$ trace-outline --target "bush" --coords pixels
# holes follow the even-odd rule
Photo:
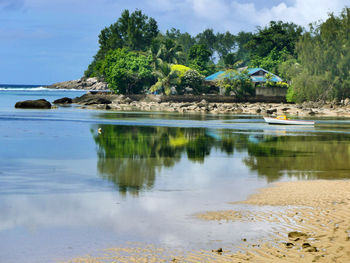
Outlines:
[[[195,94],[199,94],[203,92],[203,90],[204,84],[203,86],[204,77],[197,72],[198,71],[193,70],[189,69],[191,70],[186,71],[184,75],[181,79],[181,87],[184,91],[185,88],[189,88],[192,89],[192,93]]]
[[[101,75],[103,75],[109,86],[115,93],[122,94],[136,94],[142,92],[146,88],[148,88],[153,77],[152,73],[151,62],[151,58],[140,53],[136,52],[132,52],[125,49],[117,49],[109,52],[106,56],[101,65],[100,70]]]
[[[229,96],[232,92],[238,98],[242,98],[244,97],[253,95],[255,90],[251,79],[247,71],[246,70],[241,72],[240,72],[233,70],[228,70],[223,73],[218,82],[219,88],[220,86],[223,90],[224,88],[224,94]]]

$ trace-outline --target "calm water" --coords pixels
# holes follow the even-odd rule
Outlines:
[[[26,110],[14,109],[15,102],[20,100],[45,98],[51,101],[65,96],[75,97],[84,93],[79,91],[51,91],[40,88],[16,87],[0,88],[0,262],[54,262],[81,255],[98,253],[100,249],[120,246],[132,241],[189,249],[214,249],[219,247],[232,246],[244,238],[258,238],[269,232],[273,226],[263,223],[228,223],[204,222],[192,217],[197,212],[237,208],[246,210],[247,206],[227,204],[231,202],[244,199],[258,188],[266,186],[269,182],[305,179],[337,179],[350,177],[350,119],[318,119],[316,127],[290,127],[266,125],[260,116],[175,114],[159,113],[130,113],[84,110],[71,106],[48,110]],[[97,133],[97,128],[102,128],[102,134]]]

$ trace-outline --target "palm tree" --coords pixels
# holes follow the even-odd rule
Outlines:
[[[160,47],[158,57],[162,59],[164,61],[168,63],[171,63],[175,64],[179,63],[179,60],[182,53],[182,47],[175,42],[174,40],[170,39],[164,39],[161,44]]]
[[[150,89],[151,92],[159,92],[164,93],[167,95],[169,95],[171,91],[172,86],[174,86],[178,83],[179,79],[177,74],[176,72],[171,70],[171,66],[167,63],[166,62],[162,62],[158,65],[158,69],[156,69],[153,73],[154,75],[157,79],[157,81]]]

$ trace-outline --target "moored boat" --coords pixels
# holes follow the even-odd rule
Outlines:
[[[276,117],[278,118],[267,117],[264,117],[265,122],[267,122],[268,124],[272,124],[289,125],[314,125],[315,123],[314,121],[298,120],[287,119],[285,115],[281,116]]]

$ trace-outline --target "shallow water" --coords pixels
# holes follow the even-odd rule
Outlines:
[[[167,113],[127,113],[78,109],[74,106],[48,110],[21,110],[12,108],[16,101],[31,98],[46,98],[51,101],[57,98],[78,96],[80,92],[48,91],[18,91],[14,92],[0,91],[0,262],[53,262],[81,255],[96,253],[100,249],[119,246],[129,242],[141,242],[190,249],[213,249],[236,244],[243,238],[251,239],[263,236],[274,227],[266,223],[222,223],[201,221],[192,216],[198,212],[236,208],[245,209],[244,205],[232,205],[227,202],[243,200],[257,189],[275,181],[310,179],[337,179],[350,177],[350,119],[317,119],[316,127],[296,126],[270,126],[264,123],[260,116],[183,114]],[[98,134],[97,129],[102,127],[102,133]]]

